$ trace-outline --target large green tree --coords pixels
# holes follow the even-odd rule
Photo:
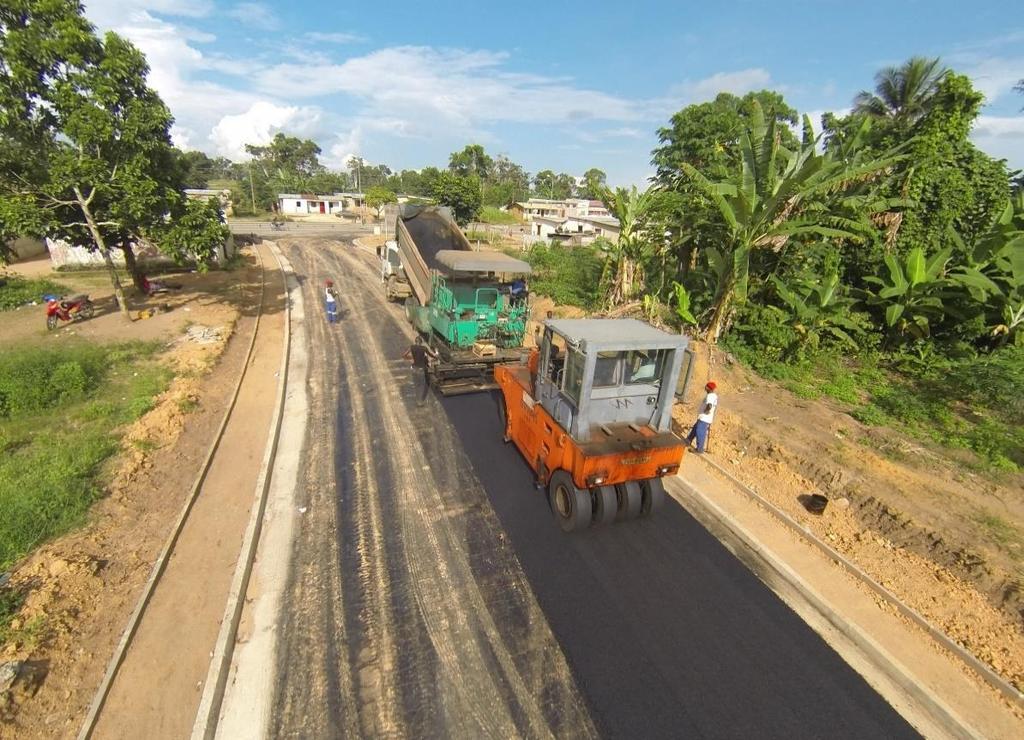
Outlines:
[[[83,234],[100,253],[107,268],[119,307],[127,317],[127,305],[111,252],[119,244],[131,266],[131,238],[143,236],[181,206],[179,173],[169,135],[172,117],[160,98],[146,83],[148,68],[141,52],[113,32],[100,40],[84,17],[81,4],[65,0],[13,0],[0,6],[0,130],[4,141],[22,148],[34,147],[28,167],[5,157],[0,180],[1,214],[24,213],[26,203],[35,206],[41,215],[23,227],[80,240]]]
[[[469,144],[462,151],[451,153],[448,168],[452,173],[462,176],[474,175],[482,181],[486,181],[491,177],[494,166],[494,161],[485,151],[483,146],[479,144]]]
[[[592,199],[600,199],[607,188],[607,177],[605,172],[598,168],[594,167],[587,170],[583,176],[582,189],[580,195],[582,197]]]
[[[464,225],[476,218],[479,213],[482,203],[479,179],[474,175],[464,176],[442,171],[432,183],[432,194],[437,203],[451,208],[456,220],[460,225]]]

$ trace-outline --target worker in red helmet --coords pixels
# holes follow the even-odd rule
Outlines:
[[[334,324],[337,320],[338,295],[332,280],[327,279],[325,289],[325,299],[328,322]]]
[[[718,403],[718,396],[716,392],[717,384],[713,381],[709,381],[705,387],[706,394],[700,408],[700,412],[696,421],[686,439],[687,445],[692,444],[696,439],[696,452],[701,453],[705,451],[710,430]]]

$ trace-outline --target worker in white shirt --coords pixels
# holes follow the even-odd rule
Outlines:
[[[332,280],[327,280],[325,288],[325,299],[328,323],[336,323],[338,314],[337,311],[338,299],[338,295]]]
[[[705,385],[706,395],[701,406],[701,410],[694,425],[686,439],[688,445],[696,441],[696,452],[704,453],[707,442],[708,436],[718,403],[718,396],[715,391],[717,386],[714,381],[710,381]]]

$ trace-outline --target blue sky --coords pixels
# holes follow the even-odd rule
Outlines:
[[[870,87],[876,70],[916,54],[941,57],[949,66],[970,76],[988,99],[973,136],[981,148],[1024,169],[1024,97],[1011,89],[1024,75],[1024,18],[1018,2],[875,1],[847,2],[790,0],[767,3],[739,0],[719,5],[704,2],[560,3],[400,2],[374,3],[214,2],[210,0],[86,0],[87,14],[100,29],[112,28],[135,42],[147,55],[152,68],[150,80],[176,115],[174,135],[177,144],[243,160],[245,143],[263,143],[279,130],[317,140],[325,162],[338,168],[353,153],[397,169],[446,164],[449,152],[479,142],[492,154],[505,154],[532,172],[548,168],[579,175],[593,165],[606,171],[612,184],[644,183],[658,127],[683,105],[709,99],[722,90],[738,93],[767,87],[781,91],[791,105],[817,119],[824,110],[845,110],[858,90]]]

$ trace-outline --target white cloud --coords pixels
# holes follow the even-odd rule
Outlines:
[[[312,41],[333,44],[346,44],[363,42],[368,39],[361,34],[345,32],[308,32],[303,36]]]
[[[333,169],[346,169],[350,159],[361,154],[362,130],[360,126],[355,126],[345,135],[339,135],[334,142],[330,145],[321,159],[326,166]]]
[[[970,136],[977,146],[993,157],[1007,159],[1011,169],[1024,168],[1024,115],[1010,116],[1000,116],[980,115]]]
[[[280,21],[271,8],[264,3],[256,2],[244,2],[236,5],[227,12],[228,16],[240,21],[244,25],[263,30],[274,30],[280,26]]]
[[[171,128],[170,133],[173,144],[181,149],[191,149],[193,145],[194,132],[187,128],[174,124]]]
[[[435,131],[477,133],[482,124],[503,121],[530,123],[552,123],[595,119],[630,121],[640,118],[636,105],[631,101],[596,91],[578,88],[564,79],[506,72],[502,67],[508,56],[488,51],[442,50],[425,47],[394,47],[351,58],[340,64],[322,65],[283,64],[268,68],[259,77],[260,89],[271,94],[316,96],[345,94],[364,100],[363,119],[371,119],[383,115],[405,120],[408,135],[425,135]]]
[[[270,141],[276,133],[285,130],[290,134],[298,136],[308,136],[315,133],[320,123],[321,113],[318,108],[279,105],[265,101],[258,101],[246,111],[240,114],[223,116],[211,131],[209,139],[213,144],[217,153],[237,161],[247,160],[249,156],[245,150],[245,144],[264,145]]]
[[[688,99],[695,101],[711,99],[721,92],[728,92],[738,95],[742,95],[748,92],[767,88],[782,89],[777,85],[773,84],[770,73],[762,68],[751,68],[732,72],[720,72],[693,83],[687,82],[677,87]]]
[[[214,0],[84,0],[86,15],[93,23],[105,28],[113,27],[139,13],[155,12],[164,15],[171,15],[195,18],[205,17],[211,13],[214,7]]]

